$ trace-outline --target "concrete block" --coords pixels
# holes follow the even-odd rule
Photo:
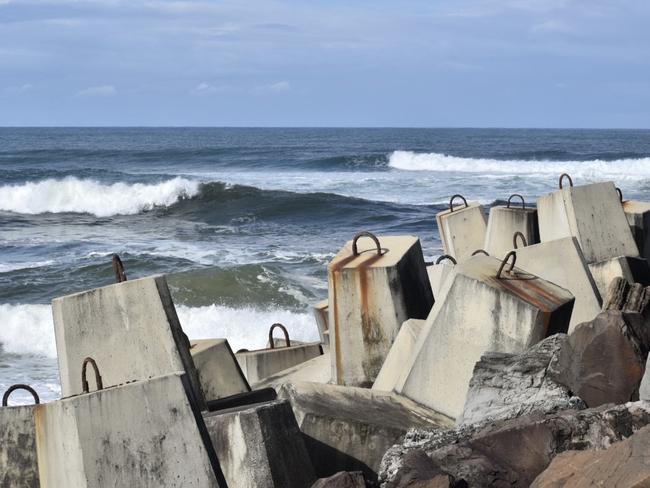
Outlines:
[[[394,391],[401,375],[404,364],[409,362],[415,350],[415,346],[426,321],[424,320],[410,319],[404,322],[396,339],[393,344],[379,373],[372,387],[373,390],[385,391],[389,392]]]
[[[274,401],[266,403],[204,415],[204,419],[229,487],[234,488],[308,488],[316,479],[312,465],[290,404],[286,401]]]
[[[438,213],[436,219],[445,254],[451,255],[459,262],[469,259],[474,251],[483,247],[487,229],[487,221],[484,209],[480,204],[466,201],[461,195],[454,195],[450,201],[449,209]],[[453,207],[454,201],[458,198],[462,199],[463,205]]]
[[[650,267],[647,260],[640,258],[620,256],[596,263],[589,264],[589,268],[599,291],[602,296],[606,296],[610,285],[614,279],[619,277],[625,279],[629,284],[638,283],[644,286],[650,285]]]
[[[517,249],[517,264],[523,269],[545,280],[553,283],[569,291],[576,298],[569,327],[569,333],[580,323],[592,320],[600,312],[602,304],[602,298],[578,243],[574,237],[568,237]]]
[[[623,202],[623,209],[630,227],[641,256],[646,259],[650,259],[650,202],[645,202],[628,200]]]
[[[521,233],[527,245],[532,245],[540,242],[537,212],[535,208],[526,207],[523,196],[514,194],[509,197],[507,205],[503,206],[495,206],[490,209],[485,240],[483,248],[491,255],[500,258],[517,246],[512,243],[516,233]],[[511,200],[514,199],[521,199],[521,206]]]
[[[443,286],[448,276],[452,273],[455,264],[457,264],[456,260],[452,257],[448,255],[442,255],[437,259],[435,263],[427,266],[427,272],[431,286],[434,300],[438,300],[442,299],[441,292]]]
[[[386,236],[378,238],[368,233],[361,233],[345,245],[328,266],[328,274],[330,305],[329,315],[332,368],[332,380],[339,384],[371,387],[403,322],[410,318],[425,319],[434,302],[419,239],[412,236]]]
[[[577,238],[588,264],[604,261],[620,256],[639,257],[639,252],[621,205],[618,194],[612,182],[604,182],[575,187],[569,186],[539,198],[537,204],[540,235],[542,242],[573,236]]]
[[[330,300],[326,299],[319,302],[313,306],[313,311],[316,321],[319,332],[320,339],[322,344],[329,344],[329,301]]]
[[[250,387],[226,339],[209,339],[205,340],[190,340],[190,351],[193,361],[198,373],[204,397],[206,402],[250,391]]]
[[[171,374],[63,399],[35,407],[35,421],[37,428],[37,448],[41,488],[98,488],[111,486],[128,487],[172,488],[191,487],[212,488],[226,485],[202,417],[189,400],[193,392],[185,374]]]
[[[411,358],[406,364],[395,391],[453,419],[461,415],[474,365],[486,351],[518,353],[550,335],[568,330],[574,299],[569,291],[513,266],[516,253],[512,251],[503,262],[492,257],[479,255],[457,266],[443,303],[437,302],[426,322]],[[509,260],[510,267],[503,270]]]
[[[304,381],[318,383],[329,383],[331,379],[331,363],[329,351],[324,351],[324,354],[277,373],[268,377],[253,385],[256,388],[265,388],[269,387],[278,388],[283,384]]]
[[[183,332],[164,276],[153,276],[111,285],[55,299],[52,304],[62,396],[66,397],[82,393],[79,377],[81,363],[85,357],[92,356],[103,370],[104,386],[112,386],[177,372],[186,372],[199,407],[204,408],[204,400],[197,371],[191,358],[189,341]]]
[[[307,448],[317,476],[321,478],[331,476],[340,471],[363,471],[368,479],[376,481],[381,460],[386,450],[401,439],[409,428],[450,426],[451,420],[398,395],[362,388],[310,383],[284,384],[278,393],[278,397],[290,400],[297,422],[304,436]]]

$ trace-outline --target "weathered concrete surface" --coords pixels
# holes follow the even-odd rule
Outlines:
[[[504,206],[495,206],[490,209],[484,245],[480,246],[487,251],[490,255],[501,258],[514,248],[513,243],[513,238],[516,232],[521,232],[525,238],[528,245],[536,244],[540,242],[537,216],[537,210],[534,208],[523,208],[513,203],[510,207]],[[520,240],[518,244],[521,248],[522,244]]]
[[[623,202],[623,209],[629,224],[640,254],[642,258],[650,259],[650,202],[644,202],[627,200]]]
[[[312,309],[317,325],[321,342],[323,344],[329,344],[329,301],[330,300],[326,299],[321,301],[314,305]]]
[[[332,371],[332,378],[335,383],[356,386],[371,386],[374,381],[403,322],[410,318],[425,319],[434,303],[419,239],[412,236],[379,236],[382,253],[378,254],[372,239],[363,237],[358,240],[359,256],[353,256],[352,242],[348,242],[328,266],[328,275],[330,304],[329,313]]]
[[[532,484],[530,488],[557,488],[568,486],[575,488],[587,488],[597,486],[612,488],[646,487],[650,485],[650,427],[644,427],[627,439],[615,443],[606,450],[598,451],[570,451],[562,453],[555,457],[548,468],[537,477]]]
[[[362,472],[357,471],[355,472],[340,472],[327,478],[321,478],[314,483],[311,488],[365,488],[366,486],[365,480]]]
[[[324,354],[282,371],[268,377],[253,385],[255,389],[269,387],[278,388],[285,383],[291,383],[304,381],[318,383],[329,383],[331,380],[331,374],[330,351],[324,351]]]
[[[89,356],[95,359],[100,369],[105,387],[177,372],[186,372],[195,397],[202,409],[204,404],[199,378],[190,354],[189,343],[180,325],[164,275],[137,279],[54,299],[52,303],[57,351],[62,393],[64,397],[82,393],[81,368],[84,358]]]
[[[589,268],[601,295],[606,295],[612,281],[616,278],[620,277],[625,279],[630,283],[639,283],[645,286],[650,285],[650,267],[645,259],[621,256],[604,261],[596,263],[589,264]]]
[[[413,450],[422,450],[442,469],[456,478],[466,480],[469,486],[492,487],[528,487],[539,474],[546,469],[556,454],[570,450],[605,449],[613,443],[628,437],[634,432],[650,423],[650,405],[645,401],[616,406],[608,405],[593,409],[577,411],[565,411],[546,415],[539,412],[509,420],[465,425],[452,429],[411,429],[401,443],[392,447],[383,458],[380,476],[383,488],[392,488],[403,467],[406,454]]]
[[[455,265],[447,260],[445,260],[437,264],[427,266],[427,272],[435,301],[445,299],[442,295],[443,287],[447,279],[453,272]]]
[[[0,407],[0,488],[40,488],[38,469],[38,464],[36,448],[36,434],[33,411],[35,407],[31,405],[27,406],[16,406]]]
[[[389,447],[400,440],[411,426],[428,426],[451,425],[451,420],[398,395],[361,388],[309,383],[284,384],[278,393],[279,398],[289,399],[300,428],[305,437],[306,445],[318,477],[328,477],[340,471],[362,470],[369,480],[375,480],[382,456]]]
[[[443,245],[444,253],[453,256],[459,263],[469,258],[475,250],[482,248],[485,238],[487,227],[487,220],[484,209],[479,203],[469,202],[466,208],[463,204],[455,206],[453,210],[449,209],[438,213],[436,217],[439,232]]]
[[[373,384],[372,389],[387,392],[394,391],[401,375],[404,364],[409,361],[414,353],[416,344],[421,332],[424,327],[425,321],[416,319],[408,319],[402,326],[388,354],[380,372]]]
[[[198,373],[204,397],[206,401],[214,400],[250,391],[250,387],[242,372],[227,339],[208,339],[206,340],[192,340],[190,348],[191,355]]]
[[[229,488],[302,488],[310,486],[316,478],[305,444],[290,405],[287,401],[273,401],[204,415],[207,428],[224,473]]]
[[[622,256],[638,257],[639,253],[613,183],[606,182],[565,188],[539,198],[537,204],[540,235],[542,242],[573,236],[577,238],[588,264],[599,262]]]
[[[593,278],[577,240],[573,237],[567,237],[517,249],[517,265],[527,271],[570,291],[575,296],[575,303],[571,317],[569,332],[579,323],[591,320],[600,312],[602,304],[601,295]]]
[[[151,487],[200,487],[211,488],[225,485],[216,456],[199,412],[193,408],[188,398],[193,393],[185,375],[172,374],[107,389],[36,406],[34,410],[37,436],[37,448],[41,488]]]
[[[492,257],[479,255],[457,265],[453,278],[447,284],[450,288],[443,303],[437,302],[425,324],[410,361],[404,365],[403,372],[395,390],[417,402],[453,418],[461,415],[475,363],[488,351],[518,353],[552,334],[567,331],[574,300],[569,292],[551,283],[516,268],[511,273],[503,272],[501,280],[495,277],[502,262]]]
[[[323,355],[323,349],[319,342],[300,345],[270,349],[264,349],[252,351],[238,352],[235,354],[237,361],[249,383],[255,384],[277,373],[314,358]]]
[[[571,355],[568,336],[564,334],[556,334],[544,340],[519,355],[487,352],[476,364],[469,388],[463,414],[459,423],[470,423],[509,419],[538,411],[546,413],[569,409],[582,409],[587,408],[582,400],[574,396],[567,385],[562,384],[563,374],[566,368],[570,368]]]

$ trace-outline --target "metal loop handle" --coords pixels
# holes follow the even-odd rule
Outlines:
[[[355,235],[353,239],[352,247],[353,255],[358,256],[359,254],[357,244],[358,239],[362,237],[367,237],[373,240],[376,246],[377,254],[381,255],[382,253],[380,242],[376,236],[370,232],[366,231],[363,231]]]
[[[519,237],[523,244],[522,248],[523,247],[526,247],[528,244],[525,236],[522,232],[518,231],[514,233],[513,238],[513,245],[514,249],[518,249],[517,242],[517,238]]]
[[[81,371],[82,379],[82,389],[83,393],[89,393],[89,387],[88,382],[86,376],[87,364],[90,363],[94,370],[97,390],[103,390],[103,384],[101,376],[97,365],[94,359],[90,357],[86,357],[83,361],[82,366],[82,373]]]
[[[441,263],[443,260],[447,260],[451,261],[455,266],[457,263],[456,259],[452,256],[447,254],[443,254],[437,259],[435,263],[436,265]]]
[[[35,404],[39,404],[40,400],[38,394],[33,388],[28,385],[24,384],[16,384],[11,386],[10,386],[4,394],[2,398],[2,406],[4,407],[8,406],[8,401],[10,396],[13,391],[18,390],[24,390],[30,393],[34,397]]]
[[[510,208],[511,202],[511,200],[515,197],[517,197],[521,199],[522,205],[522,209],[524,209],[526,208],[525,201],[524,197],[522,195],[518,194],[513,194],[508,198],[507,203],[507,208]]]
[[[478,254],[483,254],[487,256],[489,256],[489,253],[483,249],[477,249],[470,255],[473,256],[474,256]]]
[[[512,257],[512,262],[507,272],[510,273],[514,268],[516,261],[516,252],[514,251],[510,251],[504,258],[500,266],[496,276],[497,279],[501,279],[501,274],[505,266],[510,258]]]
[[[622,204],[623,202],[623,195],[621,189],[618,187],[615,188],[619,196],[619,199]]]
[[[451,197],[449,205],[449,209],[452,213],[454,211],[453,204],[454,200],[457,198],[463,199],[462,200],[466,209],[468,206],[468,204],[466,200],[462,195],[458,194],[456,194]]]
[[[112,261],[113,268],[115,275],[116,283],[121,283],[127,281],[127,277],[125,271],[124,266],[121,259],[117,254],[113,254]]]
[[[275,329],[275,328],[279,328],[283,331],[285,338],[286,343],[286,347],[290,347],[291,345],[289,335],[287,330],[285,326],[279,323],[274,323],[271,327],[269,331],[269,338],[270,348],[275,350],[275,346],[273,338],[273,333]]]
[[[559,181],[559,188],[562,189],[563,189],[563,179],[566,178],[569,180],[570,187],[573,187],[573,183],[572,179],[569,174],[564,173],[560,176]]]

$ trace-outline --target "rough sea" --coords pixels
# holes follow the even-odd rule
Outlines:
[[[227,337],[234,349],[264,346],[270,324],[281,321],[297,340],[315,340],[318,335],[309,305],[327,296],[326,265],[343,244],[361,229],[383,234],[415,234],[421,238],[427,260],[442,253],[434,214],[447,207],[450,195],[457,193],[488,206],[502,204],[513,193],[521,193],[531,205],[539,195],[555,190],[560,173],[569,172],[576,184],[613,179],[627,199],[650,200],[650,131],[610,130],[398,129],[80,128],[0,128],[0,393],[13,383],[29,383],[47,400],[60,395],[50,303],[52,298],[113,283],[111,254],[120,254],[130,279],[157,273],[167,274],[182,325],[190,338]]]

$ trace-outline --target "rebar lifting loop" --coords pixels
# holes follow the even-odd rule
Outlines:
[[[473,256],[474,256],[478,254],[483,254],[487,256],[489,256],[489,253],[483,249],[477,249],[470,255]]]
[[[457,198],[463,199],[462,200],[466,209],[468,206],[468,204],[466,200],[462,195],[458,194],[456,194],[451,197],[449,205],[449,209],[452,213],[454,211],[453,204],[454,200]]]
[[[518,231],[514,233],[513,238],[513,245],[514,249],[519,249],[517,243],[519,237],[522,243],[524,243],[522,247],[526,247],[528,244],[525,236],[522,232]]]
[[[496,276],[497,279],[501,279],[501,274],[505,266],[510,258],[512,257],[512,261],[510,265],[510,267],[507,272],[510,273],[513,271],[516,261],[516,252],[514,251],[510,251],[504,258],[500,266]]]
[[[289,335],[287,330],[285,326],[279,323],[274,323],[271,327],[269,331],[269,339],[270,349],[275,349],[275,346],[273,338],[273,333],[275,329],[276,328],[280,328],[284,334],[286,343],[286,347],[291,347],[291,345]]]
[[[353,255],[358,256],[359,254],[357,244],[358,239],[362,237],[367,237],[373,240],[376,246],[377,254],[381,256],[382,252],[380,242],[376,236],[370,232],[366,231],[362,231],[355,235],[353,239],[352,247]]]
[[[447,254],[443,254],[437,259],[435,263],[436,265],[441,263],[443,260],[447,260],[451,261],[455,266],[457,263],[456,259],[452,256]]]
[[[116,280],[116,283],[121,283],[127,281],[127,277],[125,271],[124,266],[121,259],[118,254],[113,254],[112,261],[113,268]]]
[[[573,187],[573,182],[571,176],[566,173],[564,173],[560,176],[559,181],[559,188],[562,189],[563,189],[563,179],[566,178],[569,180],[570,187]]]
[[[520,198],[522,203],[522,209],[524,209],[526,208],[525,201],[524,197],[522,195],[518,194],[513,194],[508,198],[507,203],[507,208],[510,208],[511,202],[511,200],[515,197]]]
[[[622,204],[623,202],[623,195],[621,189],[618,187],[616,187],[616,190],[619,196],[619,199]]]
[[[33,388],[28,385],[24,384],[17,384],[10,386],[4,394],[2,398],[2,407],[8,406],[8,401],[10,396],[14,391],[19,390],[24,390],[30,393],[33,397],[36,405],[40,403],[39,397],[37,393]]]
[[[94,359],[90,357],[86,357],[83,361],[82,366],[82,370],[81,374],[82,378],[82,389],[83,393],[89,393],[89,387],[88,382],[86,376],[87,364],[90,363],[94,370],[97,390],[103,390],[103,384],[101,376],[97,365]]]

